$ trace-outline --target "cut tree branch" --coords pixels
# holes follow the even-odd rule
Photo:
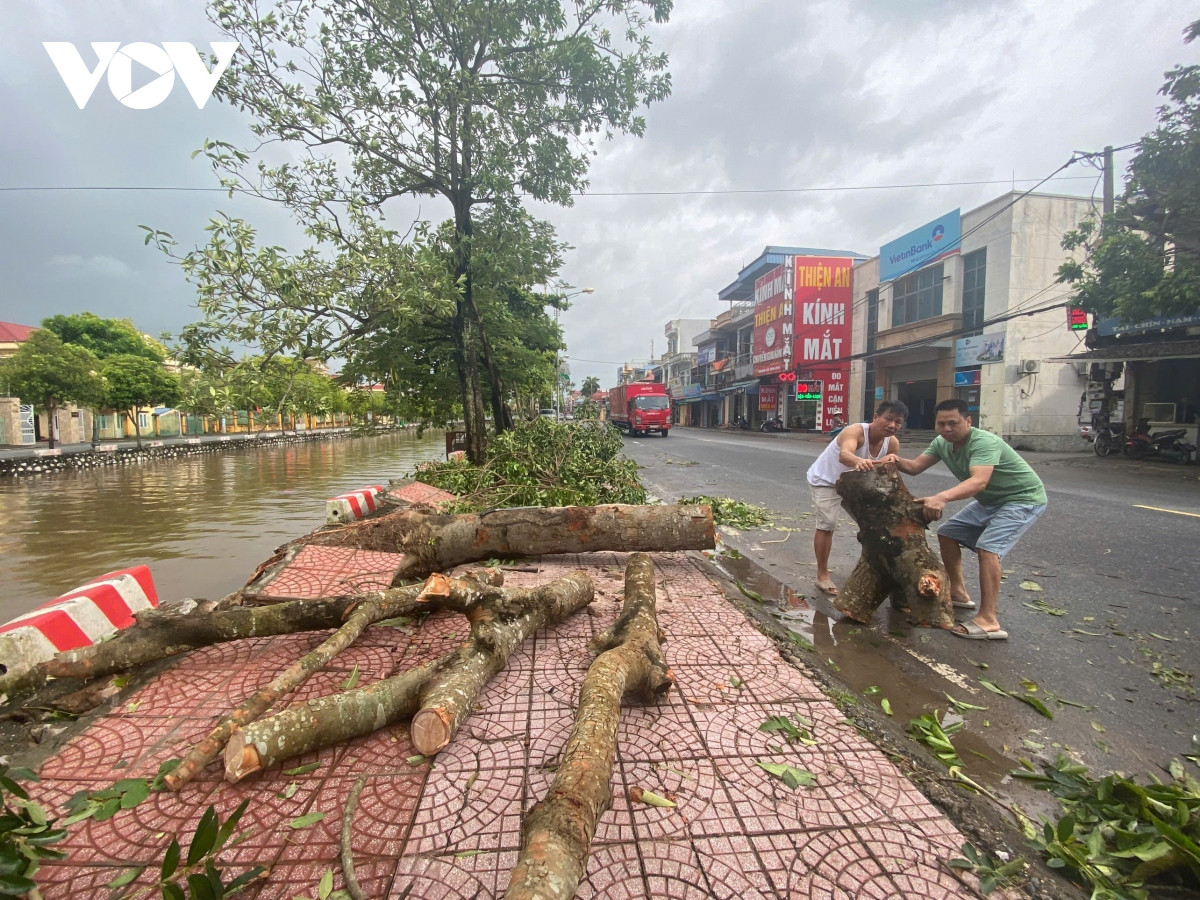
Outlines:
[[[624,609],[615,624],[592,643],[592,650],[601,654],[592,662],[582,686],[575,721],[554,780],[545,799],[534,806],[525,818],[521,851],[505,896],[507,900],[566,900],[573,897],[586,869],[590,845],[599,818],[610,806],[612,773],[615,760],[620,704],[626,694],[641,702],[654,702],[671,688],[674,679],[662,655],[657,621],[653,565],[646,553],[634,553],[626,564]]]

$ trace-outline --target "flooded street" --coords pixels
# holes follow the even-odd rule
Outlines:
[[[43,476],[0,480],[0,622],[9,620],[103,573],[141,563],[150,566],[161,601],[187,596],[217,598],[241,586],[277,546],[324,523],[324,500],[337,494],[408,474],[419,461],[444,458],[444,433],[434,430],[419,438],[412,432],[308,442]]]

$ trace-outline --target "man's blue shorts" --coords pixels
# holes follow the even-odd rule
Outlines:
[[[950,538],[975,551],[984,550],[991,552],[1002,558],[1010,551],[1020,537],[1047,508],[1045,504],[1006,504],[991,506],[973,500],[938,529],[937,536]]]

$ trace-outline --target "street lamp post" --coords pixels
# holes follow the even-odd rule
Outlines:
[[[562,388],[566,373],[562,371],[563,362],[561,352],[556,350],[555,381],[555,421],[562,421],[562,409],[563,405]],[[594,288],[585,288],[563,295],[562,300],[567,300],[575,296],[594,293]],[[556,331],[558,331],[560,310],[556,304],[555,309],[555,319]]]

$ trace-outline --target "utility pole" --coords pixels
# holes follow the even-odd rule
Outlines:
[[[1103,155],[1103,211],[1105,215],[1111,215],[1115,210],[1113,147],[1109,145],[1104,148]]]

